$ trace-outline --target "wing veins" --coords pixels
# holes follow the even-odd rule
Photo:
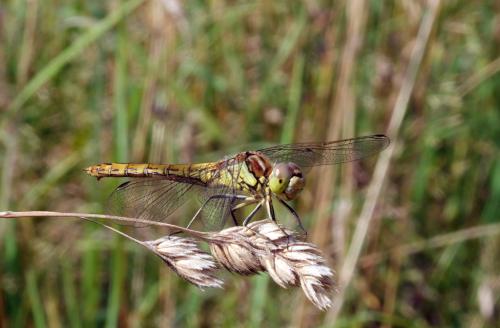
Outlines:
[[[278,162],[287,161],[294,161],[300,166],[307,167],[319,165],[328,165],[354,161],[374,154],[382,150],[388,146],[389,140],[385,135],[373,135],[369,136],[337,141],[314,143],[301,143],[295,144],[279,145],[259,150],[261,153]]]

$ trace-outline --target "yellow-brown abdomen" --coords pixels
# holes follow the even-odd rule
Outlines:
[[[167,175],[169,170],[170,165],[162,164],[143,164],[121,163],[104,163],[91,166],[85,169],[86,173],[90,175],[98,178],[109,177],[150,177],[158,175]]]
[[[83,170],[86,172],[86,173],[99,179],[106,177],[152,177],[156,176],[175,177],[183,177],[193,179],[206,180],[210,176],[206,174],[200,176],[200,169],[204,169],[213,166],[213,163],[191,164],[149,164],[145,163],[141,164],[125,163],[104,163],[91,166]]]

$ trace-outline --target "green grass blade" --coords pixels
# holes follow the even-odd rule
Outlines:
[[[258,275],[252,278],[252,285],[253,287],[251,295],[251,301],[249,322],[251,327],[261,327],[265,316],[265,312],[268,296],[268,287],[270,279],[268,275]]]
[[[64,298],[66,309],[71,327],[82,327],[79,310],[79,304],[73,280],[73,277],[77,276],[77,273],[74,272],[73,268],[70,263],[66,262],[63,266],[62,272],[63,284],[63,290]]]
[[[112,272],[110,289],[106,313],[106,328],[113,328],[118,326],[118,320],[120,307],[122,299],[125,276],[126,265],[125,262],[125,255],[123,251],[122,239],[118,236],[115,244],[115,248],[113,251],[113,259],[110,264],[111,272]]]
[[[116,51],[116,55],[114,83],[114,90],[115,128],[116,150],[116,159],[120,162],[126,162],[128,159],[128,120],[127,91],[126,75],[127,65],[127,55],[127,42],[126,31],[123,26],[120,26],[118,36],[118,46]]]
[[[131,0],[119,6],[109,15],[81,36],[70,46],[53,59],[29,81],[17,95],[9,106],[7,111],[11,115],[18,111],[25,103],[40,87],[59,73],[64,66],[79,55],[92,43],[98,39],[124,18],[135,10],[138,6],[142,4],[144,0]]]
[[[38,289],[36,276],[34,270],[29,270],[26,275],[27,290],[30,304],[34,321],[35,327],[42,328],[47,327],[46,322],[45,313],[42,300],[41,300],[39,291]]]
[[[294,63],[292,78],[291,84],[289,92],[288,105],[288,110],[283,127],[281,138],[281,143],[285,144],[293,142],[294,131],[297,123],[298,115],[301,103],[302,87],[302,82],[304,70],[304,64],[305,62],[304,57],[301,53]]]

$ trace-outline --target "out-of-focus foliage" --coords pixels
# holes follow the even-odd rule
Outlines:
[[[315,141],[385,132],[427,4],[423,1],[369,1],[352,11],[348,1],[185,1],[167,0],[97,1],[9,0],[0,2],[0,210],[43,210],[105,212],[105,199],[118,182],[111,179],[97,182],[81,172],[86,165],[106,161],[188,162],[219,159],[224,155],[270,143]],[[500,13],[499,1],[455,1],[442,2],[399,136],[397,147],[363,254],[387,253],[390,248],[475,226],[500,222]],[[160,260],[139,247],[87,222],[51,219],[26,219],[0,223],[0,326],[89,326],[221,325],[226,326],[331,325],[328,315],[317,311],[295,290],[282,290],[262,276],[247,279],[227,274],[225,289],[201,292],[173,275]],[[389,255],[375,262],[362,259],[347,295],[337,326],[386,324],[396,326],[492,326],[500,320],[499,235],[449,243],[445,247],[425,249],[403,258]],[[311,233],[309,237],[330,256],[332,267],[339,269],[366,193],[376,158],[335,169],[337,173],[312,171],[297,207]],[[177,212],[180,219],[193,213],[192,207]],[[327,191],[327,210],[318,201]],[[332,179],[318,179],[321,173]]]

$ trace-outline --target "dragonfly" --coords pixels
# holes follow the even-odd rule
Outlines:
[[[390,142],[389,137],[379,134],[337,141],[287,144],[274,146],[253,151],[244,151],[215,162],[180,164],[165,164],[103,163],[88,167],[83,171],[99,180],[108,177],[121,177],[132,178],[117,187],[110,196],[109,207],[112,212],[124,213],[145,222],[164,221],[178,208],[189,200],[193,195],[197,195],[201,205],[186,227],[189,228],[201,215],[204,225],[210,229],[222,229],[229,215],[235,225],[239,225],[235,211],[254,205],[250,212],[241,222],[245,227],[262,207],[266,209],[267,217],[276,222],[276,218],[273,201],[279,202],[291,213],[302,230],[305,231],[299,216],[289,202],[296,199],[305,186],[305,175],[313,166],[332,165],[354,161],[376,154],[386,148]]]

